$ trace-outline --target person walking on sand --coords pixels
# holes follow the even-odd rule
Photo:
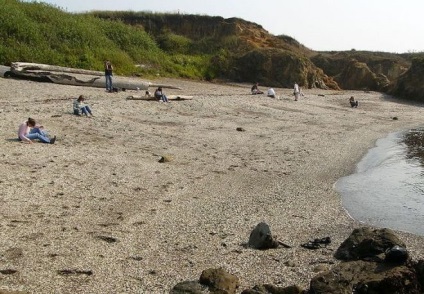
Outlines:
[[[113,71],[113,67],[110,61],[108,60],[106,60],[104,65],[105,71],[106,89],[107,92],[113,92],[113,85],[112,81]]]
[[[161,102],[169,102],[169,101],[165,94],[163,93],[162,88],[163,87],[158,87],[155,92],[154,94],[155,98],[159,100]]]
[[[53,137],[55,138],[50,139],[47,134],[48,133],[44,130],[43,126],[37,126],[35,120],[31,118],[28,118],[28,120],[24,122],[19,126],[18,133],[18,140],[24,142],[29,143],[29,144],[33,143],[32,139],[33,140],[37,139],[44,143],[54,144],[56,140],[56,136]]]
[[[299,85],[295,82],[294,87],[294,91],[295,101],[298,101],[300,94],[301,94]]]
[[[73,109],[74,115],[76,115],[80,116],[82,112],[82,114],[87,116],[88,117],[89,115],[93,116],[92,112],[90,108],[87,104],[84,103],[85,99],[86,98],[82,95],[81,95],[77,98],[79,99],[75,99],[73,105]]]

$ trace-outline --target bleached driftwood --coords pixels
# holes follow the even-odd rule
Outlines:
[[[157,101],[158,99],[153,96],[139,95],[132,95],[125,98],[128,100],[136,100],[153,101]],[[170,100],[180,101],[187,100],[192,100],[193,98],[193,96],[181,95],[167,95],[167,98]]]
[[[105,88],[105,81],[104,72],[80,69],[44,64],[20,62],[13,62],[5,77],[9,77],[44,82],[51,82],[59,84],[79,86],[85,86],[101,88]],[[128,90],[146,90],[150,87],[160,86],[164,88],[176,89],[180,89],[179,87],[168,85],[151,84],[150,82],[139,80],[132,78],[128,78],[121,76],[113,76],[113,87],[116,88]],[[84,77],[79,77],[78,75],[86,76]]]
[[[105,72],[80,69],[65,67],[51,65],[45,64],[32,63],[18,62],[13,62],[11,65],[11,69],[15,71],[25,72],[26,71],[45,71],[54,72],[71,73],[89,75],[99,76],[103,76]]]

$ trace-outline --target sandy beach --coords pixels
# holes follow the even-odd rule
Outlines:
[[[182,90],[164,89],[165,94],[194,96],[191,100],[164,102],[125,100],[132,92],[106,93],[103,89],[60,85],[0,78],[0,115],[1,119],[0,166],[0,270],[13,270],[13,274],[0,274],[0,290],[13,290],[31,293],[167,293],[178,282],[198,279],[204,269],[221,267],[240,278],[241,290],[265,283],[281,286],[298,285],[307,289],[310,278],[337,263],[332,254],[355,228],[363,225],[351,219],[341,205],[341,198],[332,186],[339,178],[353,172],[356,164],[377,139],[384,137],[390,132],[421,126],[424,112],[422,105],[402,102],[377,92],[306,89],[299,101],[294,101],[291,89],[275,89],[279,99],[268,98],[264,95],[250,95],[250,84],[218,84],[171,79],[161,79],[153,82],[179,86]],[[245,248],[250,232],[261,221],[267,222],[277,239],[293,247],[262,251]],[[55,144],[27,144],[17,141],[17,129],[28,117],[32,117],[58,138]],[[401,232],[395,232],[406,244],[413,259],[424,258],[423,237]],[[82,93],[95,114],[93,118],[72,116],[72,101]],[[309,240],[330,236],[333,242],[326,249],[306,250],[299,245]],[[348,102],[350,95],[359,100],[359,108],[351,108]],[[162,157],[168,158],[168,162],[159,162]]]

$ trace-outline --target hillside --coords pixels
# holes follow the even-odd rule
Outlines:
[[[382,52],[352,51],[315,52],[288,35],[274,36],[257,24],[236,18],[226,19],[216,16],[147,13],[143,12],[95,12],[80,14],[70,14],[50,5],[39,3],[26,3],[16,0],[0,0],[0,63],[7,65],[14,61],[22,61],[42,63],[96,70],[101,70],[104,59],[112,59],[118,74],[149,77],[154,76],[180,77],[207,80],[227,80],[251,83],[258,82],[263,85],[278,87],[290,87],[297,81],[303,88],[343,89],[388,91],[394,88],[399,77],[413,81],[420,80],[416,70],[406,75],[413,59],[422,59],[424,54],[395,54]],[[396,95],[410,99],[421,99],[414,95],[410,96],[411,89],[420,85],[410,84],[407,93],[403,93],[397,86]]]

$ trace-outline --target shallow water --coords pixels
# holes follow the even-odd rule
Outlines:
[[[351,216],[357,220],[374,226],[390,228],[413,233],[424,236],[424,129],[416,129],[401,133],[393,133],[386,137],[377,141],[376,147],[370,149],[364,158],[358,163],[356,173],[340,179],[336,184],[336,189],[342,196],[342,204]]]

